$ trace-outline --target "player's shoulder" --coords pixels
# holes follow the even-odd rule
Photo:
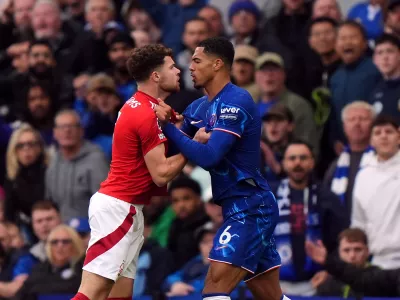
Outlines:
[[[157,105],[153,103],[142,99],[135,94],[128,100],[126,102],[120,110],[121,114],[132,117],[134,119],[130,121],[139,120],[140,120],[144,118],[148,118],[153,116],[155,117],[154,111],[153,109]]]
[[[230,84],[229,88],[227,89],[225,94],[223,98],[221,99],[224,104],[238,105],[243,107],[247,107],[255,105],[254,101],[252,97],[248,91],[240,87],[233,84]]]

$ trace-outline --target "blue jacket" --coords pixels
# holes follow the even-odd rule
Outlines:
[[[390,115],[400,120],[400,78],[393,80],[385,80],[383,79],[380,81],[372,92],[368,100],[369,103],[374,106],[377,113],[381,113],[383,114]]]

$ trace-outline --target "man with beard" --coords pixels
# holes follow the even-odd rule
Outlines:
[[[39,83],[48,86],[50,94],[55,96],[55,108],[70,106],[73,100],[73,96],[72,79],[59,72],[50,44],[44,40],[36,40],[30,46],[28,56],[29,69],[26,73],[20,74],[10,77],[0,77],[0,99],[5,102],[11,112],[8,113],[7,120],[10,121],[15,120],[16,117],[22,117],[24,108],[26,96],[31,83]]]
[[[276,185],[271,185],[271,190],[275,193],[279,209],[279,219],[274,234],[278,251],[281,257],[282,263],[280,270],[280,277],[283,293],[304,296],[310,296],[316,293],[309,280],[320,270],[320,266],[312,262],[305,252],[305,240],[323,240],[329,250],[336,250],[336,242],[338,234],[344,229],[342,218],[340,214],[340,202],[334,194],[313,179],[312,175],[315,165],[315,159],[311,148],[307,143],[300,141],[294,141],[289,144],[284,153],[283,167],[288,176]]]
[[[114,80],[117,86],[117,90],[123,101],[127,101],[136,91],[137,87],[136,83],[129,74],[126,63],[133,48],[135,48],[135,43],[130,36],[124,33],[118,33],[111,39],[108,45],[108,56],[112,64],[112,68],[109,72],[109,74]]]

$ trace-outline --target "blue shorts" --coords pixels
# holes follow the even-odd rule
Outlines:
[[[279,211],[275,197],[270,191],[260,191],[248,197],[237,197],[224,200],[222,204],[224,223],[218,231],[214,239],[214,244],[209,256],[209,260],[228,263],[243,268],[251,273],[244,279],[247,281],[260,274],[272,269],[280,266],[281,260],[277,251],[273,235],[279,216]]]

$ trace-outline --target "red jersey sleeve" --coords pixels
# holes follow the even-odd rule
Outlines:
[[[138,128],[138,134],[141,141],[141,146],[143,155],[144,157],[147,153],[158,145],[167,141],[167,139],[163,133],[160,125],[157,118],[154,113],[147,116],[149,117],[144,118],[143,122]]]

